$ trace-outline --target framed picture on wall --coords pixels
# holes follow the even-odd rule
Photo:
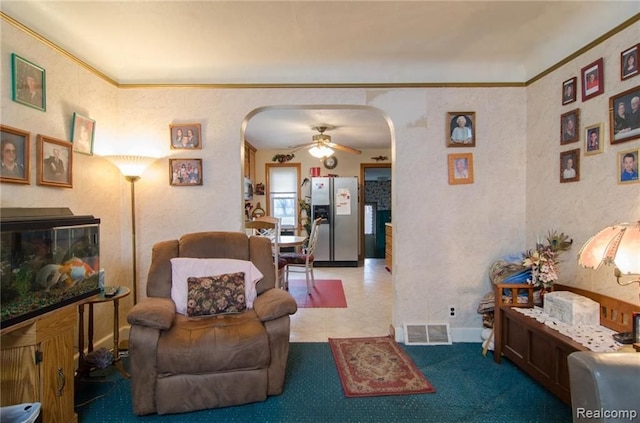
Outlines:
[[[475,147],[476,143],[475,134],[475,129],[476,123],[475,116],[475,112],[447,112],[447,131],[446,135],[447,143],[447,147]]]
[[[202,159],[169,159],[169,169],[170,185],[175,186],[192,186],[203,185],[202,172]]]
[[[202,149],[201,125],[198,123],[194,123],[190,124],[170,124],[171,148],[174,149]]]
[[[640,138],[640,86],[637,86],[611,97],[609,101],[610,123],[610,140],[611,144],[616,144]]]
[[[93,146],[95,130],[95,120],[83,116],[74,112],[72,124],[72,133],[71,138],[73,145],[73,151],[89,155],[93,155]]]
[[[458,154],[448,154],[448,179],[450,185],[463,184],[471,184],[474,182],[473,159],[472,153],[462,153]]]
[[[73,145],[69,142],[41,135],[37,135],[37,184],[42,185],[68,188],[72,188],[72,166],[73,156],[72,151]]]
[[[581,69],[582,89],[582,100],[583,102],[596,96],[604,93],[604,73],[603,58],[601,58]]]
[[[621,80],[624,80],[630,78],[639,74],[638,61],[638,52],[640,48],[640,44],[637,44],[632,47],[622,52],[621,53],[621,61],[620,65],[621,73]]]
[[[603,129],[603,123],[598,123],[585,128],[585,149],[584,155],[592,155],[602,153],[604,150],[604,142],[602,138],[604,134]]]
[[[577,76],[563,82],[562,89],[562,104],[565,105],[576,101],[577,95],[576,96]]]
[[[560,183],[579,181],[580,177],[580,168],[579,164],[580,153],[580,149],[575,149],[560,153]]]
[[[627,150],[618,152],[618,176],[619,174],[618,182],[621,184],[631,184],[640,182],[638,174],[638,161],[640,148],[634,148],[636,149]]]
[[[0,125],[1,143],[1,163],[0,182],[5,183],[26,184],[30,184],[29,172],[30,168],[29,164],[30,150],[30,133],[22,130],[4,125]]]
[[[580,109],[574,109],[561,115],[560,124],[560,144],[562,145],[579,141]]]
[[[12,74],[12,99],[17,102],[42,111],[46,111],[46,85],[45,70],[37,65],[13,53],[11,56]]]

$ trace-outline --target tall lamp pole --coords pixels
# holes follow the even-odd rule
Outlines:
[[[130,182],[131,198],[131,228],[132,250],[132,256],[133,278],[132,282],[133,286],[133,301],[134,305],[137,304],[138,299],[137,290],[137,264],[136,233],[136,226],[135,203],[135,182],[140,179],[140,176],[125,175],[125,179]]]
[[[137,277],[137,259],[136,236],[135,193],[135,182],[139,180],[142,174],[149,165],[156,159],[150,157],[118,155],[120,156],[107,156],[106,158],[113,162],[119,169],[127,181],[130,181],[131,213],[131,225],[132,255],[132,289],[134,306],[138,300]]]

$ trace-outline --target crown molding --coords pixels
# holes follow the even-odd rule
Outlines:
[[[598,45],[613,36],[632,25],[640,20],[640,12],[559,62],[524,82],[420,82],[398,83],[232,83],[182,84],[122,84],[92,66],[81,60],[61,47],[1,11],[0,16],[3,20],[36,39],[107,82],[120,89],[142,89],[175,88],[208,89],[282,89],[301,88],[305,89],[322,88],[354,88],[377,89],[402,88],[500,88],[527,87]]]

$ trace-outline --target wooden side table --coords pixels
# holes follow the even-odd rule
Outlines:
[[[88,353],[92,352],[94,348],[93,343],[93,334],[94,330],[93,317],[93,305],[98,303],[113,302],[114,311],[113,320],[113,364],[121,373],[125,378],[129,378],[129,375],[124,368],[121,360],[119,356],[119,300],[129,295],[131,291],[129,288],[121,286],[117,294],[112,297],[105,297],[103,292],[88,298],[78,306],[79,316],[79,324],[78,328],[79,336],[79,373],[86,375],[90,372],[86,366],[84,348],[84,305],[89,304],[88,327]]]

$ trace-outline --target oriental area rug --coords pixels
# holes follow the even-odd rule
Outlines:
[[[289,291],[300,308],[347,308],[347,303],[341,280],[331,280],[315,279],[315,287],[311,286],[311,295],[307,294],[306,279],[289,279]]]
[[[329,338],[329,343],[346,397],[360,397],[432,393],[437,391],[430,383],[405,352],[391,337],[370,337],[366,338]]]

